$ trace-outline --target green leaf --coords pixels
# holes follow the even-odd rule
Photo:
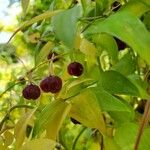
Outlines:
[[[56,100],[51,103],[45,106],[45,107],[40,114],[37,119],[35,123],[34,129],[33,132],[33,136],[40,135],[41,132],[45,130],[46,130],[46,137],[53,140],[56,140],[56,137],[63,121],[65,118],[67,114],[70,109],[71,105],[63,100]]]
[[[131,75],[129,75],[128,78],[138,89],[140,94],[140,97],[144,99],[149,99],[150,97],[147,92],[148,85],[145,80],[144,82],[139,75],[133,74]]]
[[[93,88],[91,88],[91,89],[95,94],[99,103],[100,106],[103,111],[117,111],[121,112],[119,111],[131,112],[130,108],[128,107],[130,106],[128,106],[122,102],[117,98],[113,96],[109,93],[108,92],[103,90],[103,89],[98,86],[99,87]]]
[[[113,138],[110,138],[105,136],[104,139],[104,144],[105,150],[120,150],[120,148],[115,142]]]
[[[61,12],[52,19],[52,23],[54,31],[59,40],[60,40],[66,45],[69,47],[73,48],[75,45],[75,39],[77,26],[77,22],[79,18],[80,18],[82,14],[81,10],[82,10],[80,6],[76,6],[71,9],[67,10],[66,10],[63,12]]]
[[[70,111],[70,116],[80,122],[84,125],[91,128],[95,128],[99,130],[102,134],[105,134],[106,131],[103,116],[102,114],[96,98],[92,91],[91,91],[88,89],[86,90],[80,94],[71,99],[72,107]]]
[[[54,47],[55,46],[53,42],[50,41],[46,43],[41,50],[38,55],[36,59],[36,64],[38,64],[45,60],[46,62],[47,58],[47,57],[50,52]]]
[[[130,80],[118,72],[111,70],[109,71],[105,71],[105,72],[101,74],[100,83],[104,89],[105,90],[110,93],[113,94],[129,95],[134,96],[140,96],[139,92],[135,85],[130,82]]]
[[[141,139],[139,146],[139,150],[149,150],[150,146],[149,140],[150,134],[150,128],[146,128],[144,131],[142,136]]]
[[[26,14],[30,1],[31,0],[21,0],[21,4],[24,14]]]
[[[114,138],[115,142],[122,148],[119,150],[133,150],[134,145],[136,140],[136,137],[138,132],[139,126],[137,124],[131,123],[126,123],[122,124],[120,127],[119,126],[116,130]],[[149,150],[150,145],[149,140],[150,132],[150,128],[146,128],[143,133],[141,137],[141,140],[139,146],[139,150]]]
[[[86,35],[102,33],[103,32],[110,34],[114,36],[115,36],[129,45],[134,50],[150,65],[150,58],[149,60],[150,53],[149,49],[150,45],[150,34],[147,30],[142,22],[136,17],[132,14],[128,12],[124,11],[120,11],[112,15],[106,19],[102,21],[101,20],[97,21],[94,22],[85,32]]]
[[[107,34],[95,34],[97,35],[93,35],[93,41],[99,48],[100,46],[101,51],[102,50],[108,51],[107,52],[112,60],[112,63],[116,63],[118,59],[118,47],[114,39],[111,35]]]
[[[61,10],[58,10],[54,11],[47,11],[33,18],[28,21],[26,21],[22,24],[21,29],[31,25],[34,23],[39,21],[42,20],[52,17],[61,12]]]
[[[150,2],[148,7],[148,3],[144,3],[148,0],[132,0],[128,2],[125,6],[125,7],[122,8],[121,11],[127,11],[132,13],[138,17],[140,17],[146,12],[150,10]]]
[[[14,133],[14,134],[16,141],[16,149],[20,149],[20,148],[22,145],[26,136],[26,129],[27,125],[31,119],[36,110],[37,109],[32,109],[34,110],[31,110],[24,114],[20,119],[15,126]]]
[[[119,126],[116,130],[114,138],[115,142],[122,148],[119,150],[133,150],[134,145],[137,133],[138,127],[138,125],[133,123],[126,123],[122,124],[120,127]]]
[[[49,139],[36,139],[29,141],[24,144],[20,150],[34,150],[32,149],[41,150],[54,150],[55,146],[56,146],[56,142]]]
[[[131,54],[128,53],[122,57],[119,61],[119,62],[114,65],[111,69],[116,70],[116,71],[121,73],[122,74],[127,76],[135,72],[136,66],[136,62],[135,58],[133,58]]]

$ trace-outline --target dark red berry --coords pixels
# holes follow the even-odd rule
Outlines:
[[[81,123],[74,119],[75,118],[70,118],[72,123],[77,124],[81,124]]]
[[[58,58],[54,58],[55,57],[59,55],[55,52],[50,52],[47,57],[48,60],[52,59],[52,55],[53,57],[53,59],[54,57],[53,62],[55,62],[59,60]]]
[[[52,75],[54,76],[51,76],[47,77],[41,81],[40,86],[43,91],[47,93],[47,92],[56,93],[57,93],[61,90],[62,86],[62,81],[60,77],[56,76]]]
[[[23,90],[22,93],[24,98],[28,99],[28,100],[32,99],[35,100],[39,98],[41,93],[40,90],[40,89],[37,85],[33,84],[29,84],[31,85],[27,85]]]
[[[81,63],[75,62],[73,62],[69,64],[67,69],[69,74],[72,75],[76,76],[80,76],[83,72],[83,65]]]
[[[117,38],[115,38],[116,42],[118,46],[118,50],[123,50],[127,47],[126,43],[125,43]]]

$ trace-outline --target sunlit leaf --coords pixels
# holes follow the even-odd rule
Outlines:
[[[147,0],[146,0],[132,0],[128,2],[125,6],[125,7],[122,8],[121,11],[126,11],[130,12],[139,17],[145,13],[146,12],[150,10],[150,2],[148,7],[148,2]],[[147,3],[145,3],[146,1],[147,1]]]
[[[96,47],[93,45],[95,44],[93,44],[87,40],[86,39],[82,39],[80,47],[80,51],[82,52],[86,55],[88,55],[92,56],[96,55]]]
[[[38,117],[35,123],[34,131],[33,132],[33,136],[39,135],[42,131],[46,130],[46,136],[47,138],[55,140],[57,136],[59,130],[63,121],[68,113],[68,112],[70,109],[71,105],[63,100],[56,100],[51,103],[45,106],[45,107]]]
[[[6,146],[7,146],[11,145],[14,139],[14,135],[9,131],[5,131],[4,134],[5,142],[4,142]]]
[[[34,150],[32,149],[41,150],[54,150],[56,143],[56,142],[49,139],[34,139],[36,140],[32,140],[25,143],[20,150]]]
[[[142,22],[136,17],[132,14],[128,12],[124,11],[120,11],[115,14],[112,15],[106,19],[102,21],[101,20],[97,21],[94,22],[85,32],[86,35],[102,33],[103,32],[110,34],[114,36],[115,36],[129,45],[134,50],[150,65],[150,58],[149,60],[150,53],[149,49],[150,45],[150,34],[147,30]]]
[[[59,14],[54,17],[53,16],[52,22],[53,28],[55,32],[57,37],[58,37],[58,39],[64,42],[64,44],[72,48],[75,46],[75,38],[77,26],[77,22],[79,18],[80,18],[82,13],[81,10],[82,10],[80,6],[75,6],[77,7],[74,7],[68,10],[63,11],[65,12],[60,12]]]
[[[101,112],[100,107],[98,105],[97,100],[95,96],[91,91],[87,89],[83,92],[75,97],[71,99],[72,107],[70,111],[70,116],[80,122],[84,125],[88,127],[95,128],[96,128],[103,134],[105,134],[105,125],[102,113]]]
[[[27,125],[32,117],[36,110],[37,109],[32,109],[34,110],[30,110],[22,116],[15,126],[14,133],[14,134],[16,141],[16,149],[19,149],[23,143],[24,140],[26,136],[26,129]]]

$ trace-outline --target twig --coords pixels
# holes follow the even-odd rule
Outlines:
[[[88,127],[83,127],[83,128],[77,136],[74,141],[72,148],[72,150],[77,150],[75,149],[76,147],[77,141],[78,141],[80,137],[87,128]]]
[[[144,112],[141,123],[139,128],[138,133],[134,147],[134,150],[138,150],[139,145],[142,134],[146,125],[147,125],[150,114],[150,100],[147,100]],[[147,79],[150,74],[150,71],[148,71],[145,76],[144,80],[148,80]]]
[[[0,131],[1,131],[4,123],[9,117],[10,114],[14,109],[19,108],[28,108],[33,109],[34,107],[33,106],[25,105],[16,105],[12,107],[11,107],[6,114],[0,123]]]

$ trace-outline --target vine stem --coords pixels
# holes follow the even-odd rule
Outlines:
[[[77,143],[80,137],[87,128],[88,127],[83,127],[83,128],[77,136],[75,140],[74,141],[72,148],[72,150],[75,150],[76,146]]]
[[[150,114],[150,100],[148,100],[145,107],[144,115],[143,115],[142,119],[138,133],[138,134],[135,145],[134,150],[138,150],[138,148],[142,134],[144,130],[144,129],[148,122],[148,118]]]
[[[147,100],[145,107],[144,112],[140,125],[136,139],[135,145],[134,146],[134,150],[138,150],[139,145],[141,138],[141,137],[143,133],[144,129],[148,122],[150,114],[150,100]],[[147,79],[150,74],[150,71],[148,71],[145,76],[144,80],[148,80]]]
[[[6,114],[0,123],[0,131],[1,131],[4,123],[8,118],[10,114],[14,109],[19,108],[28,108],[33,109],[34,107],[33,106],[25,105],[16,105],[12,107],[11,107]]]

